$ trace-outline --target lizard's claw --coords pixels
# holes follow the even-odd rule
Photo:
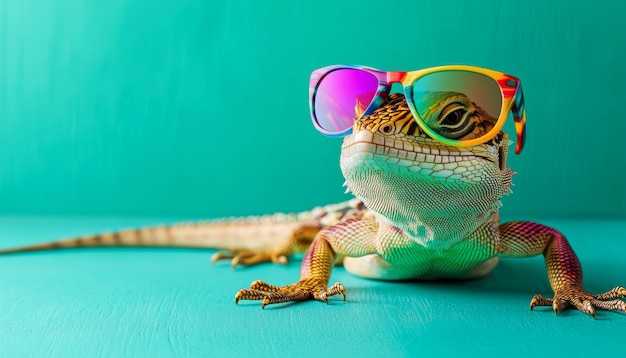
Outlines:
[[[235,296],[235,304],[242,300],[262,300],[262,308],[270,304],[308,300],[314,299],[323,302],[328,303],[328,297],[339,294],[343,296],[344,302],[346,298],[344,286],[340,283],[336,283],[327,289],[325,285],[315,280],[302,280],[296,283],[285,286],[277,286],[271,285],[259,280],[252,282],[249,289],[243,289],[237,292]]]
[[[234,268],[239,265],[246,266],[251,266],[263,263],[270,262],[283,265],[287,264],[287,256],[283,254],[270,250],[246,250],[232,249],[230,250],[220,251],[214,254],[211,258],[211,262],[214,263],[220,260],[231,259],[231,267]]]
[[[541,306],[551,306],[557,316],[560,310],[561,311],[571,306],[595,318],[595,309],[612,310],[626,312],[626,302],[620,299],[626,297],[626,289],[618,286],[602,294],[591,294],[578,287],[563,288],[556,293],[554,298],[545,298],[540,295],[536,295],[532,298],[530,306],[531,311],[534,307]]]

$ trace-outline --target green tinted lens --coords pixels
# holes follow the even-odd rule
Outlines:
[[[417,111],[425,124],[436,133],[446,138],[457,140],[466,140],[479,138],[489,132],[496,123],[502,110],[502,96],[500,88],[496,81],[485,75],[473,72],[457,70],[451,70],[432,73],[418,79],[413,85],[413,101]]]

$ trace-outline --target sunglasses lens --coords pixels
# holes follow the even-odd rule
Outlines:
[[[426,126],[438,134],[449,139],[458,140],[466,140],[478,138],[488,133],[495,125],[501,113],[503,100],[501,91],[497,82],[488,76],[474,72],[454,70],[431,73],[419,79],[413,84],[413,101],[417,111]]]
[[[320,127],[331,134],[344,132],[352,127],[355,121],[365,110],[370,104],[375,96],[378,85],[378,81],[375,75],[358,69],[338,69],[327,74],[321,81],[317,88],[313,103],[315,120]]]

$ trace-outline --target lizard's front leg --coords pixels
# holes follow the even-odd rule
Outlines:
[[[334,295],[341,294],[345,298],[345,289],[339,282],[328,288],[331,272],[338,255],[355,257],[367,255],[375,252],[374,241],[378,225],[374,219],[353,219],[324,229],[318,233],[302,262],[299,281],[293,284],[285,286],[274,286],[258,280],[252,283],[249,289],[241,289],[235,296],[236,304],[241,300],[262,300],[262,308],[269,304],[315,299],[320,301],[327,302],[327,298]]]
[[[529,222],[509,222],[499,226],[500,240],[499,254],[503,257],[524,257],[533,256],[543,253],[545,260],[549,280],[554,292],[554,298],[545,298],[540,295],[535,295],[531,301],[531,310],[537,306],[552,306],[555,313],[572,306],[583,312],[594,316],[596,308],[608,310],[617,310],[626,312],[626,303],[620,299],[626,297],[626,289],[619,286],[603,294],[592,294],[585,291],[582,284],[582,270],[577,257],[564,236],[557,230],[540,224]]]

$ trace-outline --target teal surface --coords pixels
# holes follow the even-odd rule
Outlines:
[[[542,257],[503,260],[490,276],[482,280],[459,282],[388,283],[357,278],[337,267],[331,280],[343,282],[347,290],[347,303],[333,298],[328,305],[316,302],[271,306],[262,311],[258,302],[233,303],[234,292],[258,278],[277,284],[290,284],[298,275],[298,262],[292,262],[287,267],[267,265],[232,271],[227,263],[209,265],[210,251],[151,249],[83,249],[1,257],[0,265],[0,357],[228,357],[232,356],[331,357],[422,357],[468,356],[529,357],[560,356],[564,357],[619,356],[626,354],[623,313],[598,312],[596,321],[580,312],[567,311],[557,317],[548,309],[528,310],[530,299],[534,293],[551,294]],[[588,221],[546,220],[547,224],[560,228],[569,238],[582,261],[588,290],[600,292],[625,283],[626,221]],[[49,238],[158,222],[154,219],[21,218],[4,216],[0,220],[0,236],[13,238],[3,243],[2,247],[42,241]]]
[[[505,199],[506,211],[513,215],[626,216],[626,190],[620,178],[626,174],[623,139],[626,128],[622,109],[626,96],[626,24],[623,20],[626,2],[619,0],[590,3],[578,1],[339,1],[164,1],[4,0],[0,2],[0,213],[143,215],[211,217],[299,210],[345,199],[338,164],[340,140],[323,138],[310,125],[307,100],[308,76],[313,69],[333,63],[357,63],[385,69],[408,70],[456,62],[484,66],[510,73],[522,79],[528,110],[528,145],[523,155],[510,160],[511,167],[517,171],[515,195]]]

